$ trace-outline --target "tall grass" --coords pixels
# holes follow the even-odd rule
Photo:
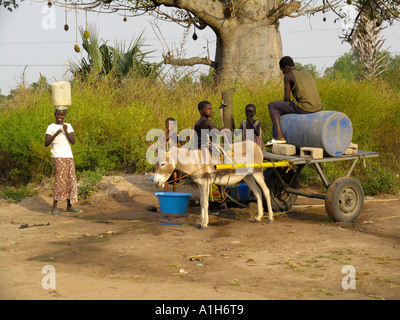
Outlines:
[[[152,168],[146,160],[146,133],[152,128],[164,129],[165,118],[174,117],[178,123],[178,131],[192,127],[199,117],[197,105],[200,100],[209,100],[213,105],[214,115],[212,119],[216,125],[220,127],[219,109],[222,91],[231,88],[234,92],[233,112],[236,129],[245,118],[244,107],[249,103],[253,103],[257,108],[256,118],[262,123],[264,141],[271,139],[271,124],[267,106],[270,101],[282,99],[283,92],[282,83],[236,83],[213,89],[209,87],[196,84],[182,84],[172,89],[153,80],[138,78],[128,80],[124,82],[114,82],[110,76],[101,81],[73,81],[72,86],[72,97],[73,105],[68,109],[66,121],[72,124],[75,131],[76,143],[72,148],[74,155],[77,172],[94,171],[98,168],[107,171],[143,172]],[[399,191],[400,131],[400,91],[389,87],[385,82],[360,82],[319,79],[317,83],[323,102],[324,110],[336,110],[346,113],[350,118],[354,128],[353,142],[358,144],[360,149],[380,152],[380,158],[369,161],[367,168],[358,165],[354,173],[362,183],[366,193],[395,192]],[[3,184],[17,185],[39,180],[52,174],[52,163],[49,148],[43,147],[46,128],[54,119],[51,92],[46,89],[41,90],[21,89],[5,105],[0,111],[0,179]],[[330,170],[332,175],[344,173],[350,164],[334,164]],[[316,178],[309,169],[305,174],[305,180]]]

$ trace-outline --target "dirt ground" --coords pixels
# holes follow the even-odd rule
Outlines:
[[[50,216],[52,190],[50,185],[41,187],[40,195],[15,204],[0,200],[0,299],[38,299],[42,300],[85,299],[189,299],[233,300],[288,299],[362,299],[400,299],[400,195],[367,197],[362,214],[354,224],[332,223],[325,214],[324,201],[300,197],[290,212],[276,214],[274,224],[251,222],[251,214],[255,212],[255,204],[251,203],[249,208],[230,208],[210,217],[208,230],[195,229],[195,225],[199,217],[199,207],[190,205],[185,215],[159,213],[158,198],[151,193],[157,191],[146,175],[104,176],[97,192],[90,198],[75,205],[84,211],[79,214],[63,213],[59,216]],[[348,271],[341,269],[350,264],[351,275],[355,275],[355,288],[348,288]],[[199,193],[193,186],[181,186],[178,191]],[[52,272],[45,269],[49,265],[53,267]]]

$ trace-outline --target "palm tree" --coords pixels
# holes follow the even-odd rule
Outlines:
[[[387,69],[388,63],[388,51],[380,51],[385,41],[380,32],[386,27],[382,27],[381,23],[376,19],[372,19],[363,12],[360,17],[360,21],[358,27],[355,31],[350,42],[353,49],[357,52],[358,58],[364,70],[364,77],[367,79],[372,79],[376,78]]]
[[[79,29],[82,40],[82,46],[88,55],[88,59],[82,58],[78,63],[74,62],[70,62],[70,70],[75,77],[86,77],[90,74],[102,77],[111,74],[118,78],[126,78],[135,75],[146,77],[157,77],[161,70],[161,63],[151,63],[145,60],[152,51],[143,52],[142,49],[145,40],[142,33],[129,44],[128,48],[123,44],[116,44],[115,47],[109,46],[106,41],[102,40],[101,46],[98,39],[98,31],[93,24],[88,24],[88,30],[90,35],[88,39],[85,36],[85,31],[82,27]]]

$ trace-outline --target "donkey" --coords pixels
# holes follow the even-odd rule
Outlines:
[[[255,219],[259,223],[263,215],[262,193],[264,193],[268,209],[269,219],[268,223],[273,223],[273,214],[270,197],[270,192],[265,183],[262,168],[251,168],[227,170],[216,170],[214,165],[216,161],[213,161],[211,154],[207,148],[203,148],[198,150],[191,150],[184,147],[180,147],[172,146],[168,152],[164,150],[159,151],[154,180],[157,187],[162,188],[175,169],[191,176],[194,182],[198,185],[200,193],[200,198],[201,214],[200,219],[196,227],[202,229],[207,229],[209,220],[208,216],[209,206],[209,196],[211,184],[222,185],[234,184],[243,180],[253,192],[256,198],[258,207],[258,213]],[[225,164],[228,157],[233,164],[258,163],[262,163],[264,158],[260,146],[250,140],[232,143],[230,155],[225,155]]]

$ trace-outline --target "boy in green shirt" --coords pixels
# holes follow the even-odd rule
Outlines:
[[[265,145],[268,146],[279,143],[287,143],[282,133],[280,125],[280,116],[284,114],[293,113],[303,114],[316,112],[321,110],[322,104],[316,85],[315,80],[309,72],[305,70],[299,70],[295,68],[293,60],[291,57],[285,56],[279,61],[280,68],[284,76],[284,101],[272,101],[268,106],[270,115],[275,131],[275,137]],[[294,100],[290,100],[290,94],[292,93]]]

